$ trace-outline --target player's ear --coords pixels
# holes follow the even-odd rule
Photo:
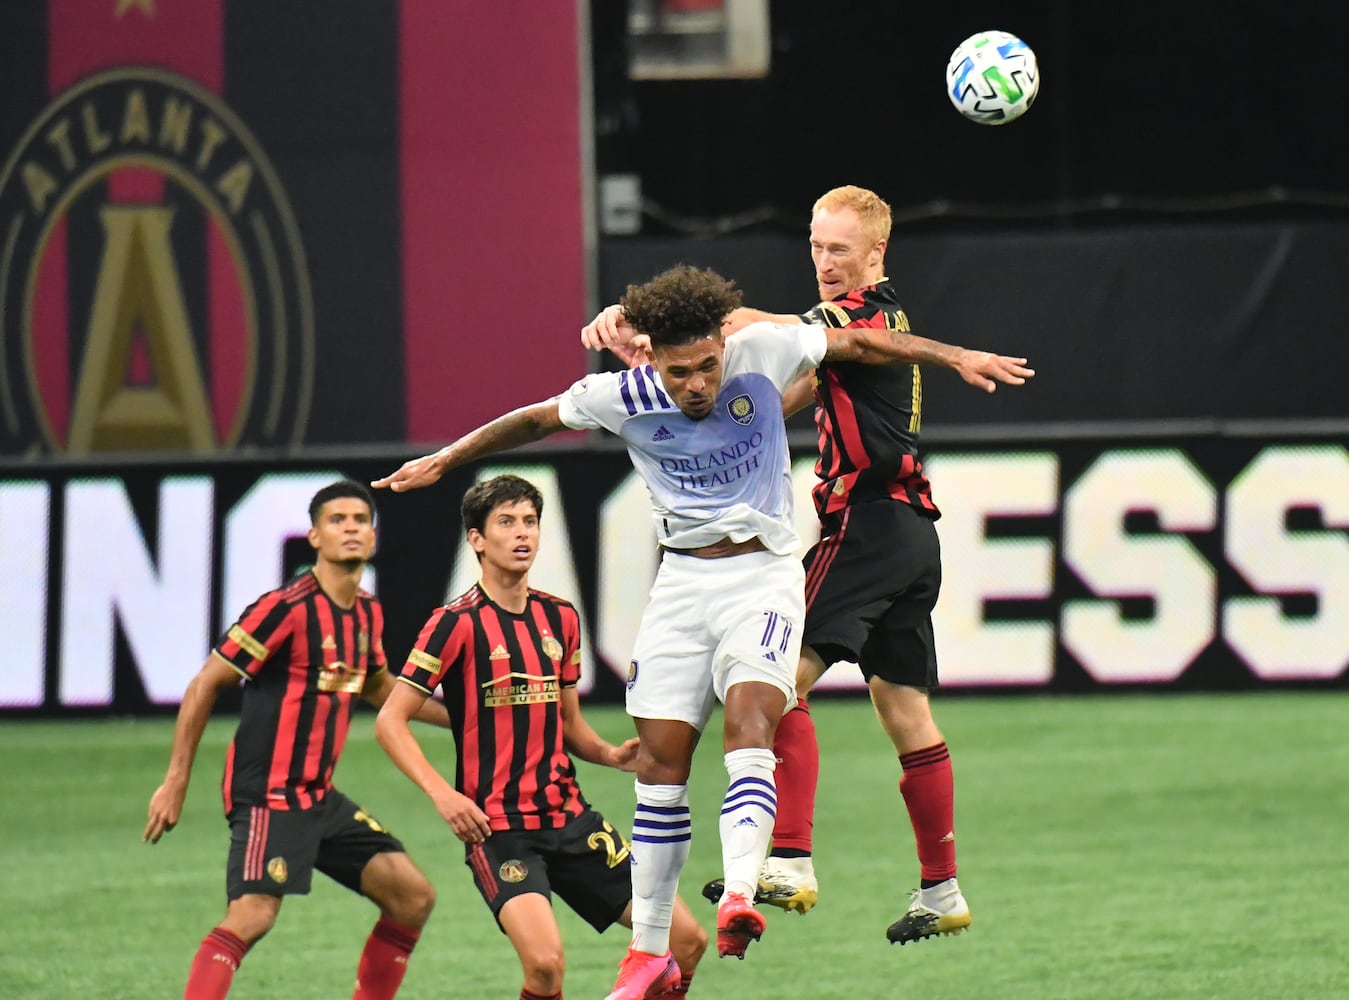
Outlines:
[[[873,264],[883,261],[888,244],[887,240],[883,238],[877,241],[872,250]]]
[[[308,541],[313,549],[318,550],[320,545],[318,525],[311,525],[307,535]]]
[[[467,539],[474,552],[481,556],[486,546],[486,540],[482,533],[475,528],[470,528],[467,533]]]

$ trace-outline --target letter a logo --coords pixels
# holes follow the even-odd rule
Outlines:
[[[95,288],[87,341],[74,400],[69,447],[72,452],[130,449],[153,439],[160,447],[208,451],[215,446],[208,398],[193,345],[187,309],[169,241],[174,209],[161,206],[105,206],[99,211],[107,240]],[[135,364],[138,350],[148,364]]]

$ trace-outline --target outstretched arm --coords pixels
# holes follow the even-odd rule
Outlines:
[[[400,492],[432,485],[450,470],[480,458],[544,438],[565,428],[559,414],[558,400],[554,398],[514,410],[474,430],[436,452],[407,462],[394,473],[371,483],[374,488],[387,488]]]
[[[170,762],[163,782],[152,795],[143,840],[155,844],[179,822],[189,782],[192,767],[200,740],[220,692],[239,683],[240,675],[232,666],[213,653],[185,689],[175,728]]]
[[[953,369],[969,384],[990,393],[994,391],[998,382],[1011,385],[1021,385],[1036,373],[1027,366],[1027,359],[1005,356],[948,345],[906,332],[859,327],[827,328],[828,348],[823,360],[881,364],[904,363],[941,366]]]
[[[587,349],[598,350],[608,349],[631,367],[645,359],[645,351],[650,341],[629,325],[621,306],[616,304],[604,308],[581,332],[581,342]],[[754,323],[769,322],[779,325],[796,325],[802,323],[802,316],[795,314],[775,314],[747,307],[738,307],[723,319],[721,329],[724,336],[729,336]]]
[[[802,317],[796,314],[776,314],[748,307],[738,307],[725,317],[722,323],[722,329],[723,335],[728,336],[754,323],[761,322],[769,322],[779,326],[790,325],[798,325],[803,322]]]

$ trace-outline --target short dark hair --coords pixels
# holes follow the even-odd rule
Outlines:
[[[730,281],[711,269],[699,269],[681,264],[663,272],[641,285],[629,285],[620,303],[628,323],[639,332],[648,336],[653,346],[679,346],[718,333],[725,317],[742,303],[742,292]]]
[[[370,512],[372,524],[375,518],[376,510],[373,498],[369,490],[361,484],[353,480],[343,479],[322,488],[312,498],[309,505],[309,516],[313,525],[317,525],[322,507],[330,501],[342,498],[354,498],[364,501]]]
[[[494,509],[502,505],[512,505],[518,502],[528,501],[533,504],[537,516],[541,519],[543,511],[543,497],[534,485],[521,477],[509,474],[504,474],[477,483],[465,493],[461,507],[461,514],[465,533],[474,529],[483,532],[488,518]]]

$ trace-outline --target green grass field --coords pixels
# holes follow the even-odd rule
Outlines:
[[[816,834],[822,901],[806,918],[770,910],[769,930],[744,963],[705,959],[693,996],[747,1000],[792,998],[1324,998],[1349,996],[1349,697],[1342,693],[1212,696],[947,699],[937,713],[955,757],[961,881],[976,918],[970,934],[897,947],[886,944],[883,931],[900,913],[917,874],[910,831],[896,789],[897,763],[863,701],[821,701],[815,711],[824,750]],[[217,778],[234,720],[220,718],[207,731],[182,824],[156,848],[139,843],[148,797],[161,778],[171,736],[171,720],[3,724],[0,751],[10,763],[0,778],[0,997],[160,998],[178,996],[199,939],[221,917],[227,829],[220,814]],[[420,794],[381,754],[367,714],[358,718],[338,773],[338,785],[393,829],[438,887],[440,901],[412,963],[400,997],[514,1000],[521,988],[515,957],[471,885],[461,849]],[[255,949],[236,976],[233,997],[349,997],[357,956],[376,914],[369,904],[318,877],[313,894],[288,900],[275,931]],[[699,884],[720,869],[715,822],[725,781],[716,741],[708,741],[693,779],[695,840],[683,892],[710,929],[714,911],[697,896]],[[600,937],[565,910],[559,912],[568,953],[567,997],[598,998],[608,990],[627,938],[619,927]],[[632,814],[631,777],[581,765],[590,801],[626,829]],[[614,740],[630,732],[628,719],[613,709],[590,709],[595,727]],[[449,769],[453,751],[446,734],[429,729],[424,741]]]

